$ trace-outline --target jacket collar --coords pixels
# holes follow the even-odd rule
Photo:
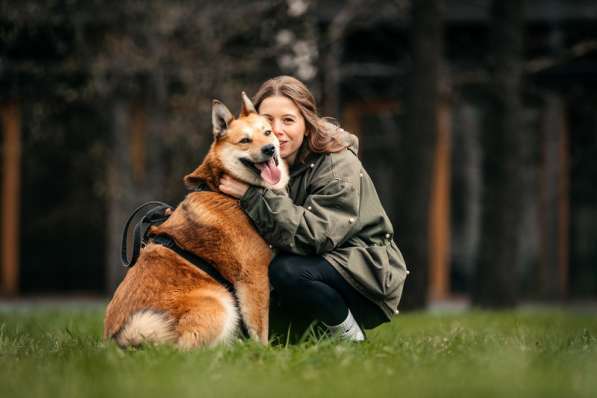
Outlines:
[[[310,168],[310,164],[314,162],[321,154],[312,152],[309,148],[307,140],[304,140],[301,146],[298,151],[297,155],[295,159],[295,163],[291,166],[289,170],[290,174],[290,179],[302,173],[309,168]]]
[[[309,168],[310,168],[313,163],[317,161],[317,159],[321,157],[322,153],[316,153],[311,151],[308,144],[307,140],[304,140],[295,159],[295,163],[289,168],[290,179],[302,173]],[[346,149],[352,152],[356,156],[358,157],[358,150],[359,144],[358,139],[355,139],[352,145],[348,146]]]

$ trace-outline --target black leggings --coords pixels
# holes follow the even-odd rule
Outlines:
[[[270,310],[270,331],[272,335],[285,335],[291,328],[293,334],[300,335],[315,321],[321,321],[328,325],[337,325],[346,319],[349,309],[361,327],[368,329],[375,327],[390,320],[379,307],[356,290],[321,256],[303,256],[284,253],[278,253],[270,265],[269,272],[270,282],[272,286]]]

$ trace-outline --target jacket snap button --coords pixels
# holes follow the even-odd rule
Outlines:
[[[410,273],[410,271],[408,270],[406,270],[406,274],[409,275]]]
[[[388,239],[392,236],[388,233],[386,233],[385,238]]]
[[[315,167],[314,163],[311,163],[310,166],[310,168],[314,168]]]
[[[348,223],[352,223],[350,224],[354,223],[354,218],[352,217],[350,217],[348,221],[350,222]]]
[[[360,176],[361,177],[363,177],[363,173],[361,171]]]
[[[307,207],[308,210],[312,210],[312,207],[310,206]]]

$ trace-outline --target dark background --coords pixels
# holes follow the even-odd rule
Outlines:
[[[231,109],[239,109],[242,89],[252,95],[262,81],[278,74],[290,74],[304,81],[316,95],[322,115],[335,117],[342,126],[360,136],[361,157],[397,230],[396,239],[412,272],[405,287],[404,308],[417,308],[438,300],[465,298],[480,306],[509,307],[527,300],[557,301],[597,299],[597,114],[597,3],[588,0],[506,1],[475,0],[413,1],[147,1],[4,1],[0,1],[0,100],[2,113],[3,187],[3,252],[2,295],[109,295],[124,274],[118,262],[121,228],[129,212],[138,204],[154,198],[177,204],[185,193],[181,178],[203,158],[211,140],[210,99],[221,98]],[[6,180],[16,172],[7,159],[15,144],[6,133],[15,119],[19,127],[20,156],[16,173],[21,187],[8,186]],[[17,278],[7,277],[11,250],[17,254]],[[16,230],[7,220],[12,211],[19,212]],[[17,199],[18,207],[6,207],[10,197]]]

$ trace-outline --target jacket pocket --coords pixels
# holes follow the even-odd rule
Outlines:
[[[401,274],[400,269],[400,264],[395,261],[395,257],[390,254],[392,249],[391,245],[385,245],[383,246],[375,246],[369,247],[369,251],[371,254],[374,261],[378,266],[376,267],[372,267],[375,272],[380,288],[380,293],[386,298],[393,295],[393,294],[401,285],[404,279]]]
[[[386,246],[367,246],[365,247],[356,247],[350,248],[350,256],[346,268],[351,275],[366,291],[371,298],[379,300],[385,298],[387,294],[389,281],[395,279],[388,276],[389,266],[389,260]]]

